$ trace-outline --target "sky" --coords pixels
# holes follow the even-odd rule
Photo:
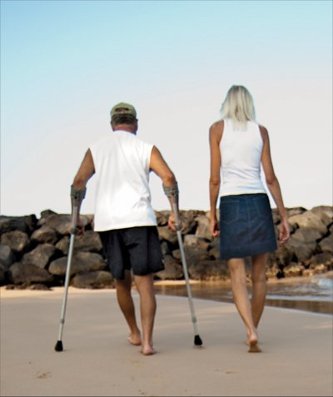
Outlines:
[[[220,118],[221,105],[230,86],[237,83],[246,86],[254,98],[257,120],[268,129],[274,168],[280,184],[286,208],[301,206],[308,209],[318,205],[332,205],[332,1],[97,1],[29,1],[1,0],[1,184],[0,211],[2,215],[37,215],[47,209],[62,213],[70,213],[70,186],[89,145],[111,132],[109,111],[113,105],[122,101],[131,103],[137,108],[139,123],[138,137],[157,146],[177,178],[180,191],[180,209],[209,210],[209,126]],[[159,179],[153,173],[150,179],[153,206],[157,211],[170,208]],[[87,184],[87,194],[81,209],[82,213],[94,213],[95,182],[93,177]]]

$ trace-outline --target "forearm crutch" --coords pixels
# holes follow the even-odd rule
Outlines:
[[[68,290],[71,273],[71,266],[74,248],[75,236],[77,232],[77,228],[79,215],[80,206],[83,199],[85,195],[85,190],[75,190],[72,185],[71,193],[72,207],[72,223],[70,235],[69,251],[68,253],[66,271],[63,300],[62,305],[60,319],[59,328],[58,339],[55,346],[55,351],[59,352],[63,350],[62,335],[65,322],[66,308],[67,306]]]
[[[199,335],[197,324],[197,319],[195,313],[190,284],[188,271],[184,247],[182,239],[181,230],[181,226],[179,212],[177,203],[175,203],[175,200],[171,200],[172,207],[175,217],[176,230],[181,256],[182,265],[185,278],[187,291],[188,299],[193,327],[194,333],[194,346],[200,346],[203,344],[202,340]]]

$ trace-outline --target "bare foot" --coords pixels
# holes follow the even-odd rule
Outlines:
[[[132,334],[134,335],[129,335],[128,338],[128,342],[133,345],[136,346],[137,346],[141,345],[142,341],[141,343],[141,338],[140,334]]]
[[[256,333],[252,333],[251,335],[248,335],[247,343],[249,347],[248,352],[253,353],[257,353],[262,351],[258,345],[258,338]]]
[[[152,355],[156,354],[156,350],[151,346],[149,345],[147,346],[142,348],[141,351],[142,354],[148,356],[148,355]]]
[[[253,340],[249,340],[248,343],[249,348],[248,351],[250,353],[257,353],[261,352],[261,350],[259,346],[258,347],[258,343],[257,339],[251,339]]]

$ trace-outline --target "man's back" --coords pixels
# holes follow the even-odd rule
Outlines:
[[[149,166],[151,153],[153,145],[144,142],[131,132],[120,130],[116,130],[94,144],[90,148],[94,163],[97,181],[96,188],[95,215],[94,226],[96,231],[100,231],[141,226],[149,226],[156,225],[156,220],[154,212],[151,205],[149,183]]]

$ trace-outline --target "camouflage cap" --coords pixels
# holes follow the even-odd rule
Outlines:
[[[130,115],[134,117],[135,119],[137,116],[137,114],[135,108],[130,104],[124,102],[120,102],[113,107],[110,112],[111,118],[116,115]]]

